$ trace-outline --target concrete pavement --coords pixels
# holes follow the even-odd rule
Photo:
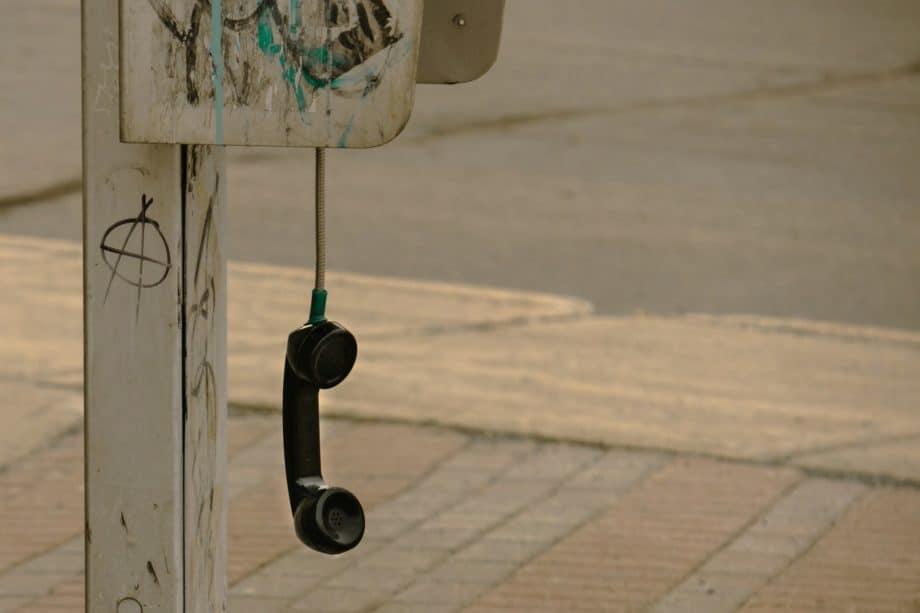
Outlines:
[[[303,317],[310,274],[304,270],[237,263],[230,266],[230,446],[230,607],[237,612],[297,611],[472,612],[561,610],[686,612],[757,611],[906,611],[917,603],[920,571],[920,479],[915,410],[920,343],[915,333],[841,325],[735,317],[601,317],[582,301],[542,294],[340,274],[330,274],[331,312],[354,329],[363,349],[353,378],[327,398],[324,443],[328,477],[354,489],[369,506],[368,541],[355,553],[329,560],[306,551],[292,537],[284,493],[278,402],[284,334]],[[11,528],[0,537],[0,611],[31,613],[82,610],[82,494],[80,246],[72,243],[0,235],[0,294],[5,295],[0,355],[7,366],[0,392],[8,401],[2,414],[0,523]]]
[[[581,297],[610,315],[747,314],[920,330],[918,176],[915,161],[920,125],[918,5],[914,0],[889,0],[868,4],[860,0],[754,0],[741,4],[725,0],[580,0],[576,6],[547,0],[510,0],[501,57],[492,73],[467,87],[421,87],[410,127],[396,143],[377,151],[329,154],[330,263],[358,273],[515,288]],[[0,232],[79,240],[78,0],[6,0],[0,8],[0,48],[18,69],[0,71],[0,104],[15,111],[0,118]],[[231,259],[308,267],[310,163],[303,151],[256,150],[231,152],[228,241]],[[69,194],[52,202],[40,195]]]
[[[913,332],[810,322],[744,317],[689,316],[670,318],[643,316],[616,318],[595,315],[584,301],[549,295],[332,273],[330,314],[350,327],[361,340],[361,356],[349,385],[330,391],[324,404],[329,415],[367,419],[387,419],[609,446],[663,450],[759,462],[798,464],[835,473],[852,473],[920,483],[920,423],[916,413],[920,389],[920,335]],[[0,235],[0,288],[13,299],[4,304],[6,327],[0,352],[9,366],[5,379],[22,395],[29,411],[54,403],[55,409],[45,411],[48,432],[27,419],[7,430],[8,439],[24,446],[27,427],[39,442],[69,425],[58,413],[78,417],[82,354],[79,245]],[[233,406],[280,410],[281,364],[286,334],[305,317],[310,272],[303,270],[237,262],[230,267],[229,336],[229,398]],[[66,397],[44,396],[47,389]]]
[[[368,507],[368,530],[364,543],[347,555],[329,559],[304,549],[293,537],[285,496],[278,417],[240,414],[230,419],[229,609],[234,613],[271,613],[279,611],[412,613],[528,611],[652,611],[659,613],[914,611],[917,604],[920,570],[920,493],[916,488],[874,487],[858,481],[810,476],[796,469],[468,433],[431,427],[325,420],[324,457],[329,477],[353,489]],[[82,610],[81,436],[76,432],[0,473],[0,521],[11,529],[0,536],[0,612],[51,613]]]

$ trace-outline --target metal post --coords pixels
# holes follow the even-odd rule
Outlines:
[[[91,612],[137,613],[142,611],[193,612],[226,610],[225,472],[226,468],[226,261],[221,240],[225,214],[224,156],[219,147],[121,144],[119,137],[119,0],[83,0],[84,245],[86,541],[86,609]]]

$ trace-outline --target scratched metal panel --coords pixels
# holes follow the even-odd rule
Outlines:
[[[417,82],[427,84],[452,84],[472,81],[484,75],[494,64],[498,56],[503,22],[505,0],[425,0],[424,19],[420,48]]]
[[[117,0],[82,2],[84,35],[84,210],[85,316],[86,591],[87,611],[182,611],[182,348],[180,326],[181,211],[179,181],[179,146],[125,146],[118,141],[118,113]]]
[[[226,208],[226,181],[223,149],[204,146],[188,146],[185,158],[185,238],[186,250],[185,273],[186,371],[185,474],[186,611],[226,611],[226,498],[227,330],[227,294],[226,253],[224,247]]]
[[[223,144],[361,148],[381,145],[396,137],[408,121],[413,104],[423,0],[121,0],[121,138],[127,142]]]
[[[182,418],[188,374],[183,361],[183,327],[189,322],[182,274],[191,257],[187,252],[183,224],[197,231],[214,183],[203,181],[192,194],[183,195],[183,161],[180,146],[122,144],[119,140],[118,0],[83,1],[84,240],[86,583],[86,610],[140,613],[147,611],[204,611],[210,607],[185,608],[185,600],[223,602],[223,548],[219,544],[222,519],[209,519],[210,535],[183,543],[189,504],[219,488],[223,472],[221,411],[217,410],[217,445],[204,448],[195,471],[190,471]],[[213,356],[217,377],[224,377],[215,352],[224,352],[223,296],[219,294],[212,309],[215,323],[186,338],[190,357]],[[197,155],[197,175],[212,177],[223,174],[223,158],[202,149]],[[207,267],[219,288],[225,286],[219,252],[211,248]],[[201,417],[196,398],[189,399],[189,423],[194,429]],[[183,220],[183,201],[192,203],[188,221]],[[221,386],[216,387],[218,406],[225,402]],[[193,484],[182,485],[190,472]],[[197,584],[189,583],[187,576],[196,576]]]

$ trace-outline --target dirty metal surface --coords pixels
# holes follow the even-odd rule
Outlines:
[[[121,0],[120,70],[121,74],[121,139],[130,142],[363,148],[384,144],[397,136],[411,116],[423,6],[423,0]]]

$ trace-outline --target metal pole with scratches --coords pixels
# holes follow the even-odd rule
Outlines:
[[[83,85],[85,405],[86,611],[137,613],[145,611],[222,611],[226,609],[225,565],[226,381],[226,260],[222,241],[226,207],[223,151],[208,146],[169,144],[125,144],[120,140],[121,38],[118,0],[84,0],[82,7]]]

